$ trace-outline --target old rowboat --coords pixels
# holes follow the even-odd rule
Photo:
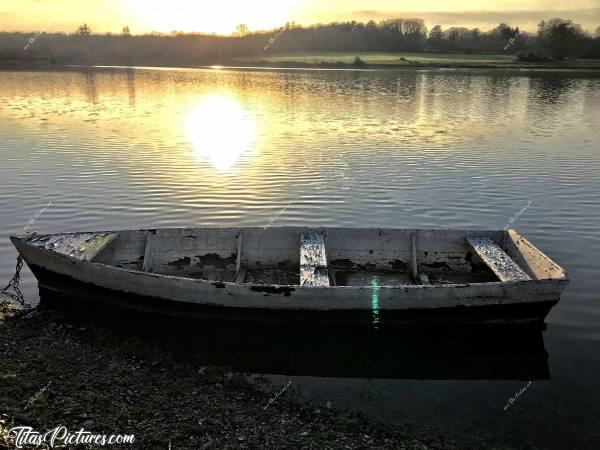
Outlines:
[[[170,314],[252,322],[319,324],[367,324],[374,327],[413,323],[541,323],[569,281],[564,270],[514,230],[441,230],[262,227],[243,228],[191,228],[90,232],[12,236],[11,240],[37,278],[41,287],[79,301]]]

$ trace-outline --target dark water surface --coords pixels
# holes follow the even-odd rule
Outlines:
[[[510,223],[568,271],[572,280],[559,305],[550,313],[544,337],[550,380],[534,380],[507,410],[507,401],[528,384],[528,380],[440,380],[424,371],[404,371],[409,379],[320,377],[316,376],[274,377],[284,385],[290,378],[306,398],[322,404],[355,407],[381,418],[437,425],[445,432],[487,432],[502,444],[546,448],[600,448],[600,164],[600,76],[559,72],[418,71],[257,71],[141,69],[85,69],[53,72],[1,71],[0,80],[0,285],[12,275],[15,253],[7,238],[35,219],[32,229],[48,232],[172,226],[225,225],[308,225],[370,227],[453,228],[503,228]],[[37,303],[37,289],[29,271],[22,282],[29,300]],[[497,378],[482,372],[479,378]]]

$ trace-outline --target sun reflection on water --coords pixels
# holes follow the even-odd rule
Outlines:
[[[231,171],[236,163],[253,152],[257,133],[256,121],[252,112],[247,110],[234,97],[224,94],[216,94],[202,97],[198,102],[188,113],[186,123],[187,135],[196,156],[200,159],[208,162],[216,169],[223,172]]]

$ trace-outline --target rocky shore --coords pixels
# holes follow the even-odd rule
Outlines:
[[[0,307],[0,447],[14,448],[14,437],[8,432],[14,426],[28,426],[42,432],[62,425],[74,432],[82,428],[97,434],[134,434],[134,444],[113,445],[108,448],[179,449],[220,448],[361,448],[427,449],[484,448],[486,443],[474,440],[457,442],[436,434],[434,430],[373,421],[357,412],[301,404],[294,393],[294,386],[274,387],[265,379],[252,379],[224,368],[183,360],[165,349],[135,337],[126,339],[103,328],[70,323],[57,312],[43,308],[24,313],[3,302]],[[92,445],[86,448],[106,448]]]

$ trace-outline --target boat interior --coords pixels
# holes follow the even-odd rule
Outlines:
[[[123,231],[105,234],[94,252],[84,256],[91,261],[144,272],[221,282],[248,283],[266,285],[338,286],[387,286],[494,282],[499,281],[521,281],[560,278],[566,276],[561,268],[513,230],[434,230],[310,228],[293,227],[191,228]]]

